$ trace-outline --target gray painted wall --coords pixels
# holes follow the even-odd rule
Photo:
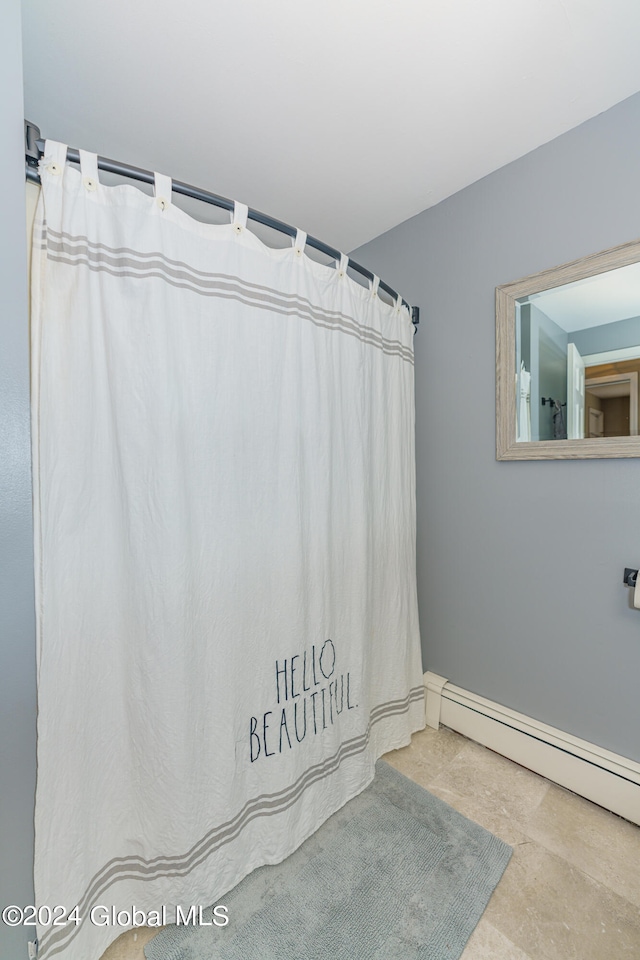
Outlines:
[[[636,95],[363,246],[353,255],[422,309],[422,323],[416,338],[416,377],[419,599],[425,666],[456,684],[640,762],[640,612],[630,607],[629,592],[621,583],[624,565],[640,567],[640,460],[495,462],[495,286],[640,236],[640,95]]]
[[[0,313],[0,532],[0,898],[0,905],[33,903],[33,808],[35,784],[35,636],[29,422],[29,391],[23,119],[20,0],[4,0],[0,22],[0,179],[3,192],[0,237],[0,287],[2,294]],[[0,956],[9,960],[26,958],[28,934],[33,938],[33,928],[9,928],[0,922]]]

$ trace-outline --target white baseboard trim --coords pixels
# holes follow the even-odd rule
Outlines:
[[[436,729],[442,724],[560,785],[635,823],[640,825],[640,764],[530,718],[454,685],[438,675],[428,672],[424,674],[427,725]]]

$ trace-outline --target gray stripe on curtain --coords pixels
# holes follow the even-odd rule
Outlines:
[[[102,272],[116,276],[146,279],[154,278],[161,279],[175,287],[187,289],[196,294],[234,300],[287,316],[297,316],[319,327],[349,335],[368,345],[373,346],[390,356],[397,356],[405,362],[414,363],[413,352],[399,341],[385,337],[378,332],[358,323],[348,315],[318,307],[305,298],[280,292],[274,289],[254,284],[234,276],[200,271],[180,261],[171,260],[158,252],[145,253],[126,248],[111,248],[104,244],[91,242],[86,236],[74,236],[49,230],[44,226],[41,249],[46,249],[49,260],[70,265],[83,265],[94,271]]]
[[[280,814],[293,805],[310,785],[332,774],[344,760],[366,750],[373,724],[391,716],[407,712],[411,704],[424,699],[424,686],[412,688],[406,698],[378,705],[371,710],[368,727],[365,733],[342,744],[334,755],[321,763],[309,768],[294,784],[275,794],[259,796],[248,802],[232,820],[213,829],[186,854],[147,861],[138,857],[123,858],[106,864],[95,876],[78,905],[78,912],[81,917],[85,916],[90,907],[112,882],[130,877],[150,878],[160,875],[168,876],[185,874],[216,850],[232,840],[245,826],[256,818]],[[73,940],[79,926],[52,929],[40,939],[40,947],[49,958],[64,949]]]

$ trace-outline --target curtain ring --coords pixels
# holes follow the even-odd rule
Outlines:
[[[62,176],[65,170],[67,153],[67,145],[51,140],[46,140],[45,143],[44,153],[39,162],[39,170],[43,169],[55,176]]]

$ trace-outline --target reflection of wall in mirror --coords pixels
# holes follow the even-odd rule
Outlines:
[[[551,440],[557,438],[553,417],[555,409],[549,404],[542,405],[542,398],[552,398],[560,404],[566,404],[567,386],[567,352],[568,334],[532,303],[527,303],[520,306],[520,328],[519,332],[520,358],[531,375],[531,440]]]
[[[640,315],[626,319],[574,331],[569,333],[569,342],[575,343],[581,355],[586,356],[593,354],[604,353],[619,349],[623,349],[640,345]]]

